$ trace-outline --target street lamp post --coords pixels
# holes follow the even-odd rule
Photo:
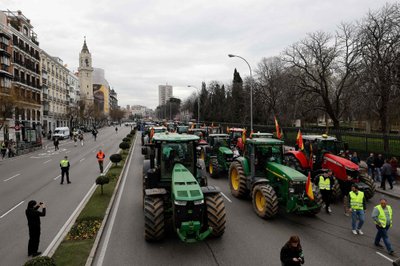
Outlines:
[[[200,90],[196,87],[192,85],[188,85],[188,87],[191,87],[196,89],[198,93],[198,114],[197,123],[200,124]]]
[[[250,125],[251,133],[253,130],[253,89],[252,82],[253,84],[252,70],[247,60],[240,56],[231,54],[228,54],[229,57],[237,57],[245,61],[249,68],[250,72],[251,83],[250,84]]]

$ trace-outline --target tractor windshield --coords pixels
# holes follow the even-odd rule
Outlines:
[[[335,140],[323,140],[318,142],[318,150],[321,151],[325,151],[335,154],[339,153],[338,152],[337,141]]]
[[[175,163],[180,163],[184,165],[190,172],[194,173],[194,146],[193,142],[185,142],[183,143],[163,143],[161,149],[162,155],[161,164],[161,168],[164,172],[164,176],[171,176],[172,170]]]
[[[256,145],[255,154],[256,158],[265,158],[267,162],[268,161],[271,161],[276,162],[281,164],[282,162],[282,146],[280,145],[258,145],[257,147]]]
[[[213,140],[213,146],[224,147],[229,147],[228,142],[228,138],[224,137],[215,137]]]

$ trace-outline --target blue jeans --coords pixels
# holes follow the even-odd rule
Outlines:
[[[390,226],[385,227],[387,228],[381,228],[383,227],[376,226],[376,227],[378,231],[375,238],[375,245],[378,245],[380,242],[381,238],[382,238],[386,247],[388,252],[390,252],[392,251],[392,247],[390,242],[389,239],[387,232],[389,230]]]
[[[382,179],[381,174],[381,169],[377,167],[376,169],[375,167],[375,173],[376,171],[375,176],[375,181],[381,182]]]
[[[352,210],[352,230],[357,230],[361,229],[364,223],[365,219],[365,211],[363,210]],[[357,221],[357,219],[359,220],[358,225],[358,226],[356,225]]]

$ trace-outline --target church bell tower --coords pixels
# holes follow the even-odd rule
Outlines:
[[[88,49],[86,42],[86,36],[84,39],[84,43],[81,51],[79,55],[79,66],[78,70],[79,74],[79,78],[81,98],[83,101],[84,99],[86,104],[92,105],[94,101],[93,92],[93,71],[91,54]]]

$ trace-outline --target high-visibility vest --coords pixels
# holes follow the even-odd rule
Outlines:
[[[332,189],[330,187],[330,178],[325,179],[323,175],[322,174],[319,178],[319,189],[322,190],[328,190]]]
[[[377,205],[375,208],[379,211],[378,219],[380,223],[380,227],[381,225],[384,229],[386,227],[387,221],[385,212],[381,205]],[[392,225],[392,210],[391,206],[387,205],[386,207],[389,213],[390,221],[390,228]],[[376,221],[374,222],[377,224],[379,224]]]
[[[103,161],[104,160],[105,154],[102,152],[98,152],[97,155],[98,161]]]
[[[69,164],[68,160],[63,159],[63,160],[60,161],[60,164],[62,168],[64,168],[68,167],[68,162]]]
[[[363,210],[363,204],[364,192],[360,191],[358,191],[358,194],[357,194],[352,191],[349,193],[350,199],[350,208],[354,210]]]

